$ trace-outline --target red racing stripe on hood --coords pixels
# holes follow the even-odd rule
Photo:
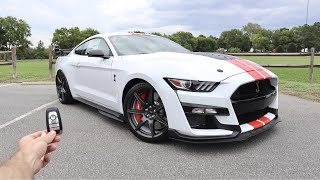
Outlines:
[[[271,78],[271,75],[268,73],[262,68],[258,66],[254,63],[247,61],[241,61],[244,63],[256,70],[265,77],[265,79]]]
[[[243,62],[244,61],[238,60],[226,60],[229,62],[245,71],[250,75],[256,80],[261,80],[265,78],[258,72],[254,69]]]

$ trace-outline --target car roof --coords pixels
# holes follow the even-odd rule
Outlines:
[[[111,36],[124,35],[144,35],[153,36],[157,36],[155,35],[154,35],[146,33],[136,33],[132,32],[131,34],[131,32],[127,33],[123,32],[116,32],[112,33],[106,33],[98,34],[91,37],[102,37],[107,38]]]

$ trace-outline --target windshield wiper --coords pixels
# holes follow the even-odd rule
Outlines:
[[[142,53],[137,53],[140,54],[149,54],[151,53],[140,52]]]

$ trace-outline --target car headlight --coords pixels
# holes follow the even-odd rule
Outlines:
[[[181,90],[197,92],[210,92],[214,90],[219,84],[219,82],[200,81],[189,80],[177,79],[169,78],[165,78],[165,79],[170,86],[174,89],[177,90]]]

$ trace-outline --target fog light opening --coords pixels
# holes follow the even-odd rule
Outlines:
[[[217,114],[217,110],[212,108],[193,108],[192,111],[193,114]]]
[[[205,113],[205,109],[203,108],[193,108],[192,111],[193,114],[204,114]]]
[[[210,109],[205,109],[205,114],[217,114],[217,110],[216,109],[208,108]]]

